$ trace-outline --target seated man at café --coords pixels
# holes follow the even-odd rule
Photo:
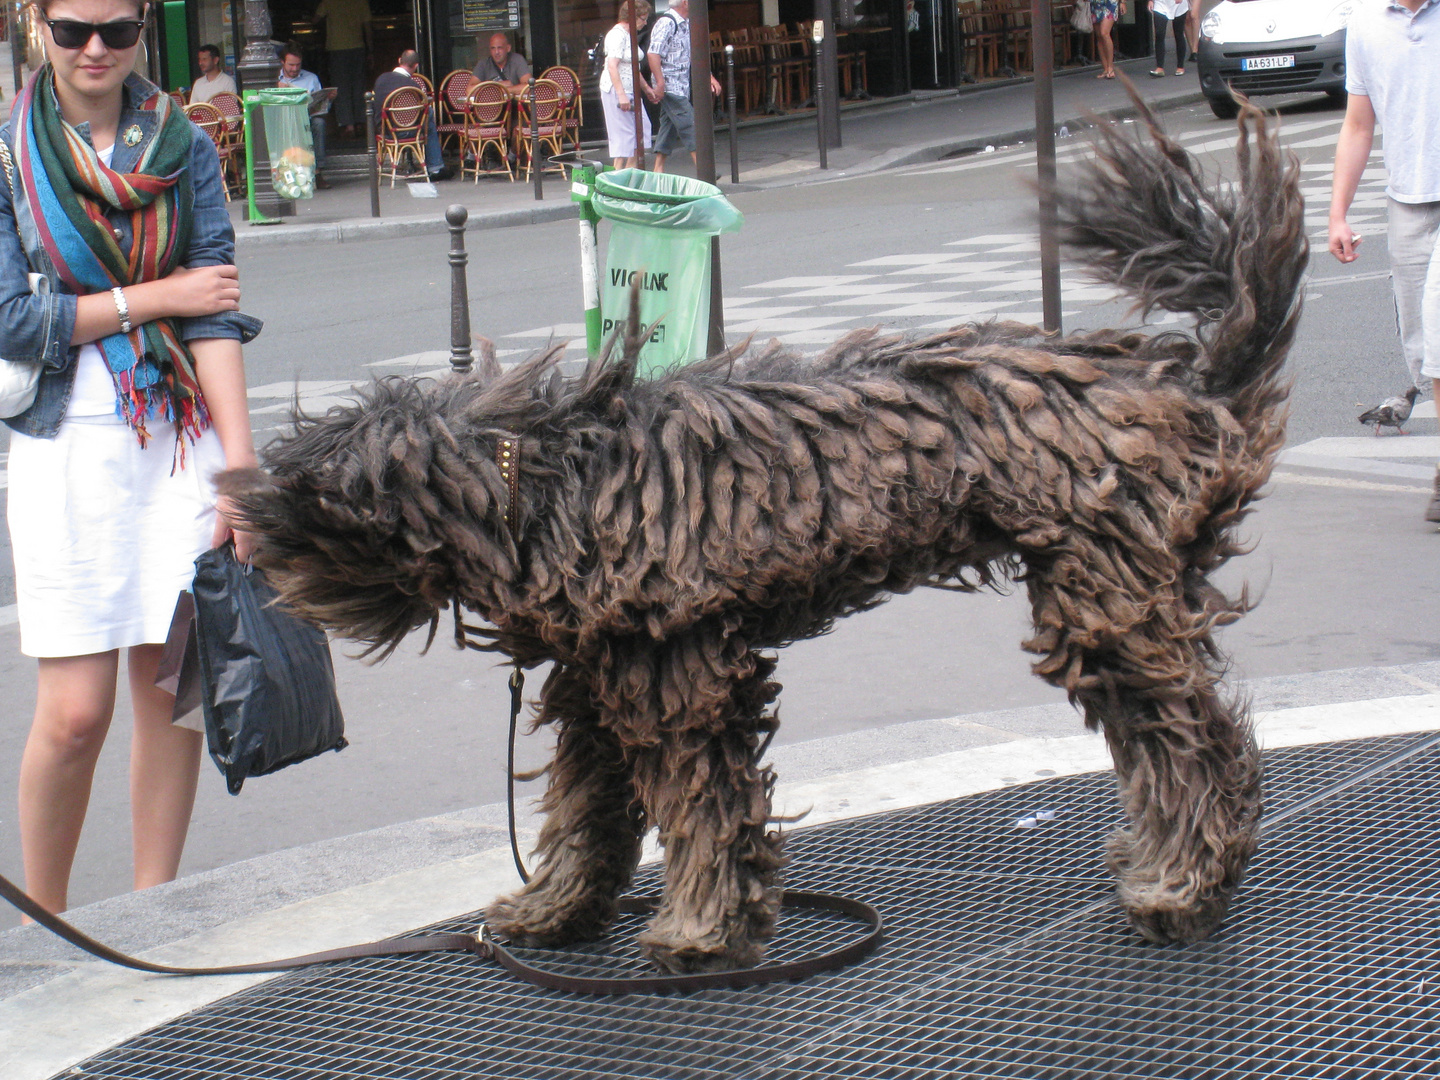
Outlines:
[[[489,39],[488,55],[482,58],[472,72],[477,80],[499,82],[509,90],[515,90],[528,84],[531,80],[531,68],[526,59],[513,51],[509,38],[505,33],[496,31]]]
[[[216,94],[223,93],[237,94],[237,87],[233,78],[222,69],[220,48],[212,44],[205,44],[200,47],[197,54],[197,64],[202,75],[196,79],[189,93],[189,103],[206,103],[211,101]]]
[[[315,95],[325,93],[327,99],[333,99],[337,93],[334,87],[325,92],[316,74],[302,68],[303,59],[300,47],[293,42],[285,46],[282,55],[282,65],[278,85],[303,89],[311,93],[311,109],[315,110],[317,103]],[[331,185],[322,173],[326,157],[325,150],[325,114],[311,111],[310,122],[316,167],[315,184],[318,189],[329,189]]]
[[[397,89],[411,87],[425,91],[424,85],[414,78],[419,65],[419,54],[414,50],[407,50],[400,55],[395,69],[383,73],[377,78],[374,89],[373,115],[377,134],[381,129],[381,112],[387,97]],[[429,111],[426,136],[425,167],[430,180],[434,181],[450,179],[455,173],[454,167],[445,167],[443,160],[433,103]]]

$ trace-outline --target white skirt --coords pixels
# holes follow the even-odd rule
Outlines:
[[[636,156],[635,115],[637,109],[642,119],[642,131],[643,145],[647,150],[651,144],[651,129],[649,116],[642,102],[631,98],[636,110],[624,111],[619,108],[617,93],[612,89],[601,94],[601,98],[611,158],[632,158]]]
[[[193,561],[210,546],[215,522],[213,476],[225,467],[224,452],[213,429],[185,449],[184,469],[174,468],[176,448],[171,425],[155,422],[149,447],[142,449],[132,428],[113,416],[67,418],[55,439],[34,438],[12,431],[9,452],[8,522],[12,542],[22,653],[34,657],[62,657],[92,654],[142,644],[164,643],[178,593],[193,581]]]

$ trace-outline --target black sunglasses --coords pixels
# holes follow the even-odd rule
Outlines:
[[[105,47],[114,50],[123,50],[136,46],[145,23],[141,20],[120,20],[97,24],[61,19],[52,20],[46,19],[46,24],[50,28],[56,47],[69,50],[77,50],[85,47],[98,32]]]

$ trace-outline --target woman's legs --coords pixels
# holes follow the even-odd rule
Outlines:
[[[1200,9],[1199,0],[1195,1],[1188,12],[1185,21],[1185,34],[1188,44],[1188,58],[1192,60],[1198,59],[1198,51],[1200,16]]]
[[[1164,59],[1167,31],[1170,21],[1167,16],[1158,11],[1152,11],[1152,23],[1155,54],[1155,64],[1151,74],[1164,75]]]
[[[171,724],[175,698],[153,685],[163,645],[142,645],[129,649],[128,664],[134,720],[130,773],[134,888],[138,890],[175,879],[195,799],[201,757],[202,733]]]
[[[1184,18],[1172,20],[1172,30],[1175,48],[1175,69],[1177,75],[1183,74],[1187,56],[1186,25]]]
[[[1102,66],[1102,77],[1111,77],[1114,73],[1114,47],[1111,38],[1111,28],[1115,19],[1107,16],[1101,20],[1096,30],[1096,41],[1099,59]]]
[[[70,874],[89,799],[95,766],[113,715],[118,664],[118,651],[84,656],[40,659],[36,711],[22,759],[19,781],[19,820],[27,891],[46,909],[56,913],[66,909]]]

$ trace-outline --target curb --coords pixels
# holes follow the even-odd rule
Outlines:
[[[344,243],[412,235],[439,234],[449,232],[443,213],[431,215],[370,219],[345,219],[335,222],[287,226],[283,224],[236,231],[236,248],[267,247],[328,242]],[[465,231],[478,231],[577,218],[577,206],[566,198],[567,202],[517,209],[471,212]]]

